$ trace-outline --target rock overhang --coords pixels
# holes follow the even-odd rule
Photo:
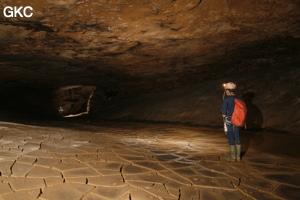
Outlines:
[[[300,15],[299,8],[299,1],[255,1],[219,0],[215,1],[195,0],[170,0],[166,1],[150,0],[135,0],[131,1],[119,0],[110,1],[106,0],[97,1],[93,0],[80,1],[76,0],[55,0],[33,1],[25,0],[16,2],[6,0],[1,6],[1,11],[6,6],[31,6],[33,10],[33,16],[29,18],[8,18],[1,14],[0,19],[0,42],[2,47],[0,59],[1,75],[1,82],[18,81],[25,84],[55,87],[78,84],[93,85],[137,93],[144,91],[155,91],[159,88],[164,89],[171,89],[210,79],[223,77],[230,73],[237,73],[254,69],[277,66],[299,62]],[[131,88],[140,88],[135,90]]]

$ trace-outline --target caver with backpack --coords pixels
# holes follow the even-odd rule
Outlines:
[[[226,160],[234,160],[240,161],[241,157],[241,152],[240,127],[242,127],[245,123],[246,116],[247,110],[245,103],[235,95],[236,84],[232,83],[233,82],[229,82],[223,85],[225,90],[224,94],[226,94],[226,98],[223,98],[222,110],[222,114],[224,121],[224,129],[227,136],[230,147],[230,155],[229,157],[225,157]]]

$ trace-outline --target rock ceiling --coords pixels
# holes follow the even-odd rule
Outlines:
[[[33,10],[33,16],[29,18],[24,17],[8,18],[2,13],[0,19],[0,84],[15,82],[24,84],[56,87],[75,84],[92,85],[108,88],[128,90],[135,87],[135,92],[143,89],[148,90],[177,87],[209,79],[222,77],[226,74],[247,71],[264,67],[282,66],[287,63],[299,63],[300,27],[300,0],[144,0],[24,0],[20,1],[8,0],[2,0],[1,11],[7,6],[31,6]]]

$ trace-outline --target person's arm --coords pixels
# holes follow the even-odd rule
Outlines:
[[[226,117],[227,111],[227,109],[228,103],[226,99],[223,100],[222,109],[222,116],[225,117]]]

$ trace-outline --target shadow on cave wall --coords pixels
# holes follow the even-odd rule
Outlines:
[[[247,129],[243,131],[241,135],[243,144],[243,150],[242,154],[244,155],[248,150],[250,146],[251,141],[255,143],[254,145],[258,145],[264,143],[263,139],[261,131],[262,131],[263,121],[263,117],[262,113],[258,107],[254,104],[253,103],[253,99],[255,96],[255,94],[251,92],[247,92],[242,95],[242,97],[246,105],[248,110],[246,122]]]
[[[45,113],[51,113],[51,104],[52,106],[51,98],[52,100],[51,94],[53,89],[49,87],[43,87],[30,86],[17,81],[8,81],[0,84],[0,96],[1,94],[0,102],[0,106],[1,114],[3,110],[4,111],[10,111],[15,112],[26,113],[30,115],[45,116]]]

